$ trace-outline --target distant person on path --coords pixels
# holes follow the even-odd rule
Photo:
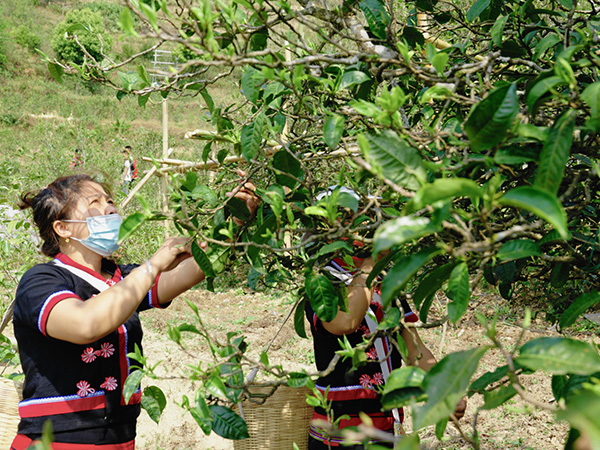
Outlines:
[[[386,382],[390,372],[402,366],[402,357],[388,337],[375,339],[374,346],[366,351],[368,363],[354,370],[351,358],[339,361],[330,373],[317,379],[316,386],[331,403],[333,421],[345,416],[338,424],[339,429],[359,426],[362,422],[361,413],[367,414],[375,428],[393,434],[403,434],[402,423],[404,418],[402,407],[387,412],[382,410],[381,395],[377,389]],[[311,327],[317,371],[325,371],[338,351],[342,350],[340,339],[347,339],[353,347],[362,343],[364,338],[375,332],[378,325],[386,316],[381,302],[380,280],[374,280],[372,288],[366,285],[366,281],[376,262],[372,257],[361,250],[362,242],[351,243],[356,249],[356,256],[352,256],[352,262],[339,257],[328,262],[324,267],[331,276],[347,286],[348,294],[347,313],[339,310],[335,318],[329,322],[320,321],[309,302],[305,302],[305,313]],[[359,442],[345,443],[342,434],[330,435],[327,411],[316,406],[309,434],[308,450],[326,450],[330,448],[361,450],[367,448]],[[426,371],[436,364],[436,359],[422,341],[416,329],[403,327],[401,335],[408,352],[408,364],[417,366]],[[401,299],[399,317],[403,317],[404,323],[418,322],[418,318],[405,301]],[[341,195],[349,195],[359,201],[359,196],[350,188],[333,186],[316,197],[320,199],[338,189]],[[454,413],[456,418],[462,417],[467,403],[462,399]],[[392,448],[392,444],[376,441],[379,446]]]
[[[184,237],[167,239],[154,255],[139,265],[118,265],[109,257],[119,246],[117,242],[122,220],[106,186],[84,173],[57,179],[39,191],[22,194],[21,209],[33,208],[33,219],[43,241],[42,252],[52,259],[48,262],[34,266],[23,275],[17,288],[13,321],[21,362],[25,376],[22,400],[19,405],[20,423],[10,450],[24,450],[33,447],[40,438],[46,421],[51,422],[54,438],[53,450],[78,450],[96,448],[107,450],[134,450],[137,418],[140,412],[141,390],[136,391],[126,404],[122,389],[127,376],[136,369],[136,362],[126,356],[137,348],[141,350],[142,331],[138,313],[153,308],[166,308],[174,298],[202,281],[205,275],[192,257],[189,239]],[[257,198],[252,189],[239,191],[236,196],[245,202],[250,211],[256,210]]]
[[[72,169],[72,170],[82,166],[84,161],[83,158],[82,151],[80,148],[76,148],[74,152],[74,154],[73,158],[69,164],[69,168]]]
[[[127,146],[122,150],[122,154],[124,159],[123,165],[121,171],[121,191],[127,196],[133,180],[133,161],[132,156],[130,150],[131,147]]]

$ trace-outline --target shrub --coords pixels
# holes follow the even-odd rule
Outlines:
[[[41,46],[41,38],[30,30],[30,28],[24,25],[21,25],[11,31],[11,36],[15,41],[16,43],[32,52]]]
[[[103,17],[99,12],[93,12],[90,8],[86,8],[79,10],[73,10],[68,12],[64,21],[58,24],[54,31],[54,37],[52,38],[51,45],[58,58],[68,62],[73,62],[77,64],[82,64],[86,58],[85,53],[81,47],[82,45],[90,55],[97,61],[101,61],[104,53],[108,52],[112,47],[112,37],[106,33]],[[78,44],[74,37],[77,36]]]

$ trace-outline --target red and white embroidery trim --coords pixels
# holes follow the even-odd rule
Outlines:
[[[80,389],[78,390],[77,395],[81,397],[85,397],[91,394],[95,393],[95,389],[93,389],[87,381],[83,380],[76,384],[76,386]]]
[[[107,358],[113,355],[115,350],[114,351],[114,346],[110,343],[106,342],[101,345],[100,351],[99,349],[96,353],[100,356],[104,358]]]
[[[106,343],[101,344],[101,349],[94,351],[93,347],[89,347],[85,349],[81,356],[82,361],[86,363],[91,363],[95,360],[98,355],[104,358],[108,358],[114,354],[115,350],[113,345],[108,342],[104,342]]]
[[[377,352],[375,348],[370,348],[366,353],[367,356],[369,360],[377,360],[378,358]]]
[[[360,384],[365,388],[366,388],[370,387],[371,383],[371,379],[369,375],[367,374],[363,374],[359,379]]]
[[[92,363],[96,358],[96,353],[92,347],[87,347],[84,351],[81,356],[82,361],[86,363]]]
[[[371,381],[373,385],[383,385],[384,383],[384,377],[382,373],[380,372],[374,374]]]
[[[100,387],[108,391],[113,391],[118,387],[118,383],[115,377],[106,377],[105,382],[100,385]]]

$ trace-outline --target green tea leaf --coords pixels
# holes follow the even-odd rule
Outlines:
[[[596,348],[587,343],[573,339],[557,337],[541,337],[528,342],[521,347],[519,355],[516,360],[519,364],[532,370],[539,370],[548,372],[554,375],[572,374],[589,375],[594,373],[600,371],[600,357]]]
[[[480,347],[469,350],[452,353],[448,355],[430,369],[423,381],[423,388],[428,396],[427,404],[415,408],[413,413],[414,429],[418,430],[426,426],[438,423],[452,414],[461,398],[465,395],[470,379],[477,369],[479,361],[486,351],[488,347]]]
[[[502,39],[507,21],[509,17],[507,14],[507,16],[499,15],[491,29],[491,37],[492,41],[496,46],[501,47],[502,45]]]
[[[297,158],[284,148],[273,155],[272,161],[273,167],[278,170],[275,174],[277,183],[283,186],[286,186],[292,189],[297,185],[298,181],[302,179],[304,174],[300,163]]]
[[[131,397],[138,389],[140,385],[141,381],[145,374],[143,370],[133,370],[128,376],[124,384],[123,389],[123,397],[128,404]]]
[[[405,256],[397,260],[384,279],[382,284],[381,295],[384,308],[386,310],[392,300],[397,296],[408,281],[428,262],[435,256],[440,253],[440,250],[434,247],[430,247],[424,249],[417,253]]]
[[[325,276],[321,274],[308,273],[305,280],[305,289],[311,305],[317,316],[321,320],[327,322],[331,321],[336,317],[338,310],[338,297],[336,293],[335,288],[331,281]]]
[[[240,140],[242,156],[249,162],[257,157],[262,141],[262,136],[265,120],[264,114],[259,113],[251,123],[243,126],[241,132],[241,138]]]
[[[588,105],[590,109],[590,115],[586,123],[586,127],[587,126],[596,132],[600,132],[600,83],[598,81],[587,86],[581,94],[581,99],[585,101]]]
[[[558,118],[556,122],[550,130],[548,138],[545,142],[539,157],[539,165],[534,184],[534,187],[545,190],[553,194],[557,193],[563,178],[565,166],[570,156],[570,153],[577,114],[575,110],[569,110]]]
[[[261,87],[264,82],[264,78],[261,72],[254,68],[250,66],[245,69],[241,79],[241,85],[242,91],[245,97],[252,103],[257,104],[260,94]]]
[[[403,186],[409,189],[417,189],[426,179],[426,174],[421,157],[417,149],[410,146],[406,140],[402,139],[394,132],[390,130],[385,130],[384,132],[376,134],[367,134],[364,138],[363,144],[367,144],[365,148],[361,147],[364,152],[366,157],[384,177],[399,185]]]
[[[527,103],[530,114],[533,115],[537,114],[537,110],[547,94],[552,92],[559,86],[566,84],[564,80],[557,76],[552,76],[543,78],[535,84],[529,92],[527,99]]]
[[[364,15],[371,32],[377,39],[386,39],[386,30],[390,20],[389,16],[385,8],[384,3],[378,0],[362,0],[359,5]]]
[[[519,111],[519,106],[515,84],[510,84],[495,89],[489,93],[487,97],[475,105],[464,125],[464,129],[469,139],[473,151],[480,152],[491,148],[504,140],[506,136],[506,132],[512,124],[514,119]]]
[[[556,196],[542,190],[536,188],[525,186],[521,186],[506,192],[498,201],[499,205],[510,206],[527,210],[537,215],[555,227],[563,239],[569,239],[570,235],[567,225],[567,220],[565,211]]]
[[[467,197],[473,200],[479,198],[483,195],[483,190],[472,180],[464,178],[441,178],[435,180],[431,183],[425,185],[415,193],[415,195],[406,206],[407,212],[417,211],[425,207],[438,201],[460,197]]]
[[[167,404],[167,400],[162,390],[155,386],[149,386],[144,389],[141,401],[141,406],[145,409],[149,416],[154,422],[158,424],[163,411]]]
[[[119,244],[128,238],[149,219],[145,213],[137,212],[130,215],[124,219],[121,225],[119,232]]]
[[[194,240],[191,247],[192,251],[192,255],[197,263],[204,273],[207,278],[214,278],[216,275],[213,268],[211,263],[208,257],[197,242],[198,241]]]
[[[468,21],[471,22],[481,15],[490,5],[490,0],[477,0],[469,9],[466,16]]]
[[[348,89],[349,88],[363,83],[372,79],[364,72],[354,70],[356,71],[348,71],[343,74],[338,90]]]
[[[131,36],[137,37],[139,36],[135,28],[133,19],[129,8],[123,8],[121,11],[119,24],[122,30],[127,34]]]
[[[226,439],[237,440],[244,439],[249,437],[248,429],[245,421],[232,410],[224,406],[218,405],[210,405],[208,407],[214,420],[212,427],[213,432]]]
[[[519,239],[510,241],[502,245],[497,254],[498,260],[507,261],[530,257],[533,256],[541,256],[542,252],[539,246],[536,242],[526,239]]]
[[[442,52],[437,52],[433,57],[431,61],[432,64],[438,73],[442,74],[447,64],[449,57],[448,53]]]
[[[590,308],[600,302],[600,294],[597,290],[586,294],[583,294],[576,298],[574,302],[565,310],[561,316],[559,325],[562,330],[572,325],[576,321],[578,317],[584,313]]]
[[[377,230],[374,237],[374,244],[373,253],[377,254],[394,246],[403,244],[427,235],[437,232],[440,228],[439,226],[432,224],[431,220],[425,217],[407,216],[403,216],[386,222],[380,227]]]
[[[485,410],[489,410],[494,409],[500,406],[505,403],[518,393],[512,385],[507,386],[500,386],[499,388],[489,391],[484,391],[484,404],[481,408]]]
[[[330,149],[335,149],[339,143],[343,134],[344,130],[345,119],[344,116],[334,115],[325,122],[323,130],[323,137],[325,142]]]
[[[457,264],[455,261],[436,268],[430,272],[418,282],[418,286],[413,295],[413,301],[417,309],[419,309],[423,301],[440,289],[445,281],[449,278],[452,271]]]
[[[463,262],[455,266],[452,271],[448,283],[447,296],[453,301],[448,303],[448,314],[451,322],[456,323],[466,311],[470,296],[469,273],[467,264]]]

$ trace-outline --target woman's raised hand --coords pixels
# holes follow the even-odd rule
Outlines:
[[[178,237],[176,238],[168,238],[150,259],[150,263],[156,272],[167,272],[175,268],[183,261],[191,257],[192,256],[191,247],[191,239],[187,237]]]

